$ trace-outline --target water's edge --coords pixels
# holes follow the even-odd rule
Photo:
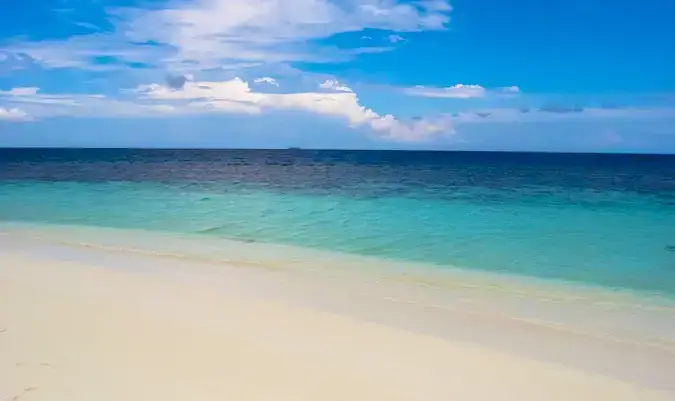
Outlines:
[[[655,296],[632,291],[619,291],[561,281],[535,279],[523,276],[500,274],[452,268],[440,269],[428,265],[306,249],[283,245],[272,245],[139,230],[83,227],[10,224],[0,224],[0,232],[5,232],[4,241],[16,240],[17,248],[24,240],[96,251],[147,256],[160,260],[207,264],[218,270],[220,266],[238,266],[242,268],[286,274],[298,274],[369,285],[386,286],[405,302],[409,301],[454,308],[459,307],[491,314],[506,315],[550,326],[566,327],[570,330],[589,330],[606,333],[621,333],[626,337],[640,337],[642,342],[650,342],[675,349],[675,300],[669,297]]]
[[[543,360],[610,374],[621,379],[645,383],[669,390],[675,390],[668,374],[675,358],[675,304],[672,300],[550,281],[456,269],[444,270],[407,263],[272,245],[209,239],[148,231],[73,227],[53,227],[0,224],[0,256],[4,253],[29,255],[31,260],[74,262],[97,268],[126,270],[135,274],[149,274],[161,279],[175,279],[186,285],[205,285],[223,291],[302,303],[307,306],[425,334],[474,343]],[[663,367],[662,374],[645,374],[644,363]],[[607,364],[612,355],[622,355],[622,364]],[[0,257],[0,268],[22,268],[4,265]]]

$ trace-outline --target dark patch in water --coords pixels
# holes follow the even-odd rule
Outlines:
[[[667,245],[664,247],[664,251],[665,250],[669,252],[675,252],[675,245]]]
[[[225,227],[221,225],[222,226],[216,226],[203,229],[199,230],[196,231],[197,234],[207,234],[211,233],[216,232]]]
[[[224,224],[219,226],[215,226],[199,230],[198,229],[195,233],[199,234],[203,234],[207,235],[212,233],[216,233],[225,228]],[[229,240],[234,241],[246,243],[253,243],[257,241],[255,239],[247,238],[228,238]]]

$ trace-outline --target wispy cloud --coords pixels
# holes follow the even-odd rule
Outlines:
[[[21,96],[31,96],[37,94],[39,90],[39,88],[35,87],[16,87],[18,88],[13,88],[8,91],[1,91],[0,89],[0,95]]]
[[[584,112],[584,108],[579,106],[569,106],[558,104],[547,104],[536,109],[542,112],[564,114],[567,113],[579,113]]]
[[[606,120],[610,121],[631,120],[652,120],[675,119],[675,107],[643,107],[615,108],[611,109],[596,107],[586,107],[543,106],[534,108],[527,107],[517,108],[496,108],[459,112],[452,114],[453,122],[458,124],[467,123],[498,123],[521,122],[548,122],[578,120]]]
[[[507,86],[509,87],[505,87],[499,88],[499,91],[505,94],[517,94],[521,93],[521,89],[517,86]]]
[[[23,59],[26,65],[27,58],[33,63],[46,68],[70,68],[97,71],[106,71],[139,65],[148,66],[160,62],[171,54],[170,48],[163,46],[155,46],[151,47],[136,44],[124,39],[123,35],[115,33],[95,33],[97,34],[75,36],[65,40],[47,40],[32,42],[19,42],[5,47],[6,51],[18,58]]]
[[[55,94],[45,94],[39,93],[40,89],[36,87],[19,87],[6,91],[0,91],[0,99],[6,102],[10,102],[14,104],[29,104],[52,105],[67,105],[72,106],[85,105],[86,102],[96,99],[103,99],[105,96],[98,94],[85,95]]]
[[[411,96],[434,98],[452,98],[459,99],[480,98],[485,96],[490,93],[495,94],[515,95],[520,93],[520,88],[516,86],[503,87],[489,90],[481,85],[471,84],[457,84],[452,86],[439,88],[437,87],[417,86],[410,88],[404,88],[403,92]]]
[[[0,91],[0,103],[10,106],[2,112],[4,119],[20,120],[25,121],[64,116],[70,117],[129,116],[149,116],[165,114],[166,109],[158,108],[159,104],[139,102],[135,98],[123,99],[115,99],[99,94],[74,94],[62,93],[58,94],[42,93],[39,88],[29,87],[20,87],[5,91]]]
[[[404,92],[409,95],[414,96],[437,98],[460,98],[464,99],[469,98],[483,97],[486,93],[486,89],[479,85],[472,85],[458,84],[453,86],[442,88],[436,88],[421,86],[405,89]]]
[[[395,34],[392,34],[387,37],[388,41],[392,43],[396,43],[405,41],[407,40],[403,37],[399,35]]]
[[[368,28],[404,32],[445,29],[449,21],[450,8],[445,1],[423,1],[410,3],[396,0],[349,1],[339,3],[328,0],[200,0],[189,3],[176,0],[159,7],[110,9],[106,11],[113,31],[81,35],[62,40],[13,43],[5,50],[15,54],[26,54],[41,65],[52,68],[83,68],[100,70],[149,64],[176,71],[201,70],[239,64],[248,65],[300,61],[327,61],[354,56],[353,52],[318,45],[315,40],[346,32],[356,32]],[[112,59],[114,63],[97,62],[101,57]]]
[[[279,82],[275,79],[270,77],[262,77],[254,79],[255,84],[256,83],[264,83],[275,86],[279,87],[280,86]]]

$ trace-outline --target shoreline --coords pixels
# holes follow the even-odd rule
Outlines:
[[[339,285],[344,292],[360,291],[400,304],[409,304],[490,316],[587,336],[603,338],[621,342],[636,342],[675,350],[675,300],[664,296],[551,280],[454,268],[438,269],[432,266],[278,245],[201,238],[152,231],[78,226],[34,226],[29,229],[10,230],[0,224],[0,230],[5,229],[5,243],[12,242],[15,248],[28,247],[28,254],[45,256],[49,261],[56,255],[67,260],[98,264],[105,255],[122,257],[115,263],[134,266],[132,270],[150,269],[162,274],[167,272],[154,268],[158,264],[176,264],[178,270],[194,275],[196,265],[212,274],[217,283],[228,270],[236,269],[259,273],[252,279],[266,281],[269,272],[309,287],[316,283],[326,286]],[[323,297],[312,295],[307,303],[312,304]],[[140,268],[136,262],[145,260],[146,268]],[[9,247],[0,245],[0,251]]]
[[[66,363],[71,358],[86,358],[91,365],[90,379],[102,386],[101,375],[111,373],[113,383],[129,361],[116,361],[117,374],[108,372],[109,355],[89,355],[79,344],[96,340],[96,336],[143,366],[155,363],[131,352],[125,336],[109,338],[110,333],[126,332],[130,328],[145,339],[132,348],[136,353],[174,330],[184,330],[198,336],[220,333],[207,343],[220,351],[211,356],[205,348],[198,352],[210,368],[189,365],[198,362],[190,357],[172,362],[191,366],[164,368],[185,370],[167,372],[163,379],[185,380],[185,389],[162,393],[158,381],[149,387],[171,400],[201,382],[200,374],[214,379],[215,364],[235,375],[239,367],[222,362],[235,354],[247,361],[258,358],[255,367],[271,366],[262,380],[270,389],[256,389],[252,365],[248,384],[242,382],[236,393],[217,387],[204,389],[203,400],[214,394],[228,394],[239,399],[388,399],[485,399],[488,383],[502,399],[561,399],[656,400],[673,398],[675,391],[669,372],[675,370],[675,351],[616,332],[617,338],[592,336],[520,318],[507,308],[499,314],[481,304],[460,291],[443,298],[433,289],[404,283],[356,281],[351,277],[320,276],[312,272],[254,269],[249,266],[219,265],[91,249],[82,249],[22,239],[9,234],[0,237],[0,276],[3,298],[1,313],[0,354],[21,359],[24,352],[37,359],[58,354],[65,360],[60,379],[49,379],[50,370],[37,364],[29,369],[20,369],[7,358],[0,358],[0,396],[13,397],[23,390],[11,384],[27,383],[33,377],[43,377],[47,384],[22,396],[22,401],[65,399],[56,389],[85,373]],[[314,377],[323,384],[312,397],[294,392],[302,387],[300,377]],[[257,338],[261,342],[244,349],[228,345],[235,331],[239,340]],[[175,334],[174,349],[196,346],[191,336]],[[82,330],[69,330],[68,336],[53,331],[63,318]],[[571,312],[569,308],[536,303],[529,306],[556,313]],[[146,382],[148,372],[131,369],[138,386]],[[398,338],[386,352],[377,344],[393,337]],[[634,324],[653,324],[655,316],[641,316]],[[269,390],[288,384],[285,390],[263,396],[260,392]],[[452,374],[464,378],[467,382],[446,383]],[[101,400],[93,386],[85,394]],[[92,334],[90,324],[107,327]],[[346,330],[344,339],[333,334],[337,330]],[[107,322],[109,309],[118,320]],[[124,393],[126,399],[149,399]],[[356,379],[366,387],[351,386]],[[69,306],[53,310],[61,302]],[[259,346],[275,349],[260,351]]]
[[[135,254],[203,263],[238,265],[275,270],[302,270],[336,274],[344,273],[360,275],[385,276],[390,280],[396,276],[417,281],[419,285],[434,286],[442,282],[444,287],[477,287],[484,285],[492,290],[519,293],[538,292],[537,296],[545,297],[547,293],[557,299],[609,302],[624,298],[631,303],[641,303],[645,307],[653,307],[660,304],[675,311],[675,295],[624,287],[611,287],[580,281],[574,281],[557,278],[528,276],[516,273],[467,268],[405,260],[383,258],[376,256],[300,247],[292,245],[203,236],[198,234],[162,231],[134,228],[44,223],[14,222],[0,222],[0,234],[69,247]]]

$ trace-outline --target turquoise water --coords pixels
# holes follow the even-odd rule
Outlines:
[[[675,204],[669,174],[675,163],[639,165],[627,173],[626,166],[615,168],[611,162],[587,166],[575,159],[564,159],[552,165],[540,160],[488,159],[449,162],[435,159],[403,162],[354,160],[354,156],[307,162],[307,155],[282,154],[259,160],[241,151],[230,162],[203,155],[116,154],[37,158],[32,154],[6,156],[0,176],[0,221],[143,229],[295,246],[431,264],[439,268],[455,267],[554,279],[675,296]]]

